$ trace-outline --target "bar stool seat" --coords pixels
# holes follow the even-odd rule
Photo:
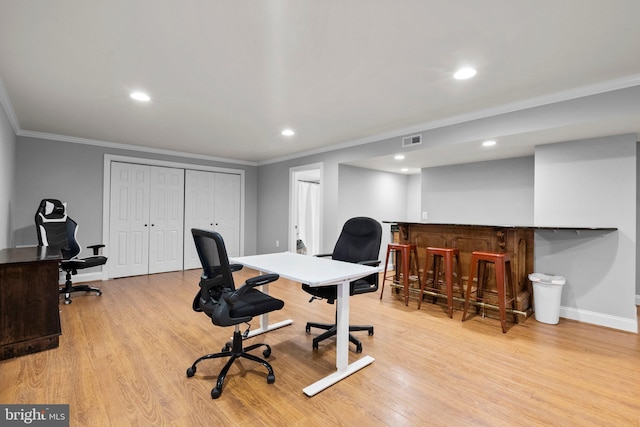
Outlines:
[[[390,277],[391,281],[391,286],[402,286],[404,289],[404,295],[405,305],[408,306],[410,278],[410,272],[414,271],[419,285],[421,281],[419,275],[417,247],[415,244],[404,244],[392,243],[388,245],[383,276],[382,287],[380,297],[382,299],[385,283]],[[396,255],[396,261],[395,270],[393,275],[387,276],[387,272],[389,257],[393,251]],[[402,282],[399,281],[401,275]]]
[[[459,249],[455,248],[448,248],[426,247],[426,259],[421,286],[421,290],[418,305],[419,310],[421,306],[422,298],[425,293],[433,296],[433,303],[437,302],[438,297],[441,293],[439,275],[440,277],[440,265],[443,261],[443,266],[445,278],[444,282],[446,291],[448,314],[451,319],[453,316],[453,299],[454,277],[455,277],[462,299],[465,295],[464,290],[461,280],[459,253]],[[428,276],[430,271],[433,273],[433,278],[429,281]],[[432,270],[428,269],[429,265],[429,260],[432,260]],[[455,261],[455,271],[454,268],[454,259]],[[429,282],[431,286],[426,285]]]
[[[470,302],[470,296],[472,292],[472,285],[477,272],[476,302],[484,302],[483,295],[485,280],[485,270],[487,262],[495,265],[496,284],[500,318],[502,332],[506,334],[506,305],[510,302],[512,310],[516,310],[516,295],[514,289],[511,268],[511,262],[510,255],[506,253],[499,253],[474,251],[472,254],[462,319],[462,321],[465,321]],[[514,313],[514,322],[518,323],[517,314]],[[507,301],[507,288],[509,293],[509,298]],[[476,306],[477,313],[480,306]],[[505,276],[506,278],[506,287],[505,284]]]

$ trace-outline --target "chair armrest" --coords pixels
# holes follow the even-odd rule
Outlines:
[[[279,275],[277,274],[266,274],[260,276],[254,277],[247,280],[246,281],[244,286],[242,287],[249,286],[252,288],[257,286],[261,286],[279,279]]]
[[[240,264],[230,264],[230,266],[231,272],[235,272],[240,270],[243,269],[244,265]]]
[[[250,289],[267,284],[274,281],[279,279],[279,274],[266,274],[260,276],[254,277],[247,280],[243,286],[235,290],[232,294],[228,296],[226,295],[224,296],[231,305],[235,304],[240,298],[243,295]]]
[[[367,261],[362,261],[358,262],[358,264],[363,265],[375,267],[379,266],[381,262],[380,260],[369,260]]]
[[[104,248],[106,246],[103,244],[98,244],[94,245],[91,245],[86,247],[93,250],[93,255],[99,255],[99,250],[100,248]]]

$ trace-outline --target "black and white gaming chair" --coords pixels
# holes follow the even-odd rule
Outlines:
[[[65,304],[71,304],[70,292],[96,292],[97,296],[101,295],[101,289],[85,285],[79,285],[73,286],[71,278],[79,270],[104,265],[108,258],[99,255],[99,250],[106,245],[100,244],[86,247],[93,250],[93,256],[85,258],[76,258],[82,250],[76,238],[78,224],[66,215],[66,204],[56,199],[43,199],[40,204],[35,216],[35,220],[39,245],[59,249],[63,258],[60,264],[60,269],[66,273],[66,279],[65,286],[60,288],[59,292],[65,295]]]

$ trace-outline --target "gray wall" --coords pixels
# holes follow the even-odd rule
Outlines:
[[[428,213],[428,222],[441,223],[504,225],[533,225],[534,177],[534,157],[530,156],[510,159],[428,168],[422,169],[422,211]]]
[[[383,228],[383,234],[379,259],[384,260],[386,253],[386,248],[391,239],[390,224],[382,222],[405,217],[407,202],[407,188],[408,180],[406,175],[374,171],[367,169],[343,165],[339,165],[339,205],[338,220],[341,225],[350,217],[363,216],[372,217],[380,222]],[[334,238],[328,244],[334,244],[338,236],[336,233]]]
[[[56,198],[68,203],[69,214],[79,224],[78,238],[83,246],[102,241],[103,179],[104,155],[110,154],[217,167],[240,169],[245,171],[245,252],[250,254],[255,253],[256,244],[257,206],[257,167],[190,158],[57,141],[24,137],[18,137],[16,149],[15,192],[16,198],[12,209],[14,245],[38,244],[33,217],[40,201],[44,198]]]
[[[589,227],[616,227],[616,232],[584,231],[536,231],[535,267],[537,271],[566,276],[567,282],[562,293],[561,316],[637,332],[635,299],[636,285],[636,166],[637,136],[634,134],[561,143],[537,147],[535,155],[535,225]]]
[[[290,168],[317,163],[323,163],[322,193],[323,203],[322,236],[322,251],[327,253],[331,251],[343,224],[344,216],[340,202],[340,165],[363,158],[382,156],[401,150],[401,138],[392,138],[386,140],[303,157],[259,166],[258,171],[258,237],[257,249],[259,253],[267,253],[276,252],[283,249],[275,246],[275,241],[288,241],[289,172]],[[393,220],[398,218],[383,218],[389,220]]]
[[[1,104],[0,105],[0,199],[3,201],[0,205],[0,249],[8,248],[12,246],[11,232],[12,226],[12,219],[11,212],[14,201],[13,185],[15,177],[15,172],[14,168],[15,160],[15,156],[16,138],[7,116]]]
[[[414,174],[407,177],[407,192],[406,190],[407,197],[406,220],[410,222],[421,222],[421,196],[422,178],[421,174]]]

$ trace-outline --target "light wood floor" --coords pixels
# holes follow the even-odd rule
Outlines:
[[[270,314],[273,321],[291,318],[295,324],[252,339],[248,343],[263,341],[273,346],[272,362],[277,382],[268,386],[263,366],[244,360],[230,370],[222,396],[214,401],[209,395],[223,360],[202,361],[195,376],[187,379],[185,371],[198,356],[220,350],[233,328],[216,328],[204,314],[191,311],[191,304],[200,272],[195,270],[100,282],[103,296],[75,296],[71,305],[60,305],[63,336],[57,349],[0,362],[0,403],[43,404],[69,403],[71,426],[261,426],[508,426],[640,426],[640,339],[638,335],[561,319],[560,325],[545,325],[532,318],[502,334],[498,320],[474,316],[462,324],[460,310],[449,320],[443,306],[425,302],[419,312],[415,299],[405,308],[401,297],[386,289],[382,302],[378,293],[351,298],[351,323],[372,323],[375,327],[374,337],[360,332],[365,353],[374,357],[376,362],[310,399],[301,389],[335,370],[335,343],[323,341],[318,351],[311,350],[311,338],[320,332],[304,333],[306,320],[332,321],[335,308],[321,300],[310,303],[298,284],[283,280],[271,286],[271,294],[285,300],[284,310]],[[351,351],[351,363],[361,356]]]

